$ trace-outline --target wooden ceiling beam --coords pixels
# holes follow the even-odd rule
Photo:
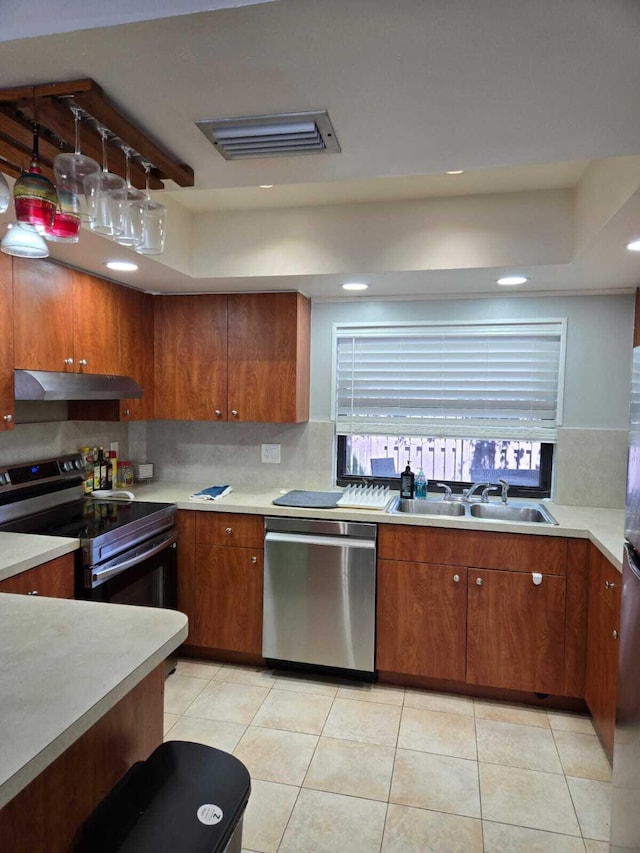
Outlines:
[[[0,103],[0,135],[13,142],[17,148],[24,150],[26,157],[23,161],[28,169],[28,163],[31,155],[33,143],[33,132],[32,123],[26,120],[15,117],[15,111],[6,105]],[[61,150],[68,151],[73,150],[73,146],[65,142],[62,149],[41,135],[39,139],[39,152],[41,157],[51,162]]]

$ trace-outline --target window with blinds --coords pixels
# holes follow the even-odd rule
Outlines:
[[[403,435],[441,437],[485,438],[554,443],[561,420],[566,328],[566,320],[443,324],[335,325],[334,330],[334,413],[337,435]]]

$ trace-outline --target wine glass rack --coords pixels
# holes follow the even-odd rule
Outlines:
[[[81,112],[81,152],[102,163],[100,128],[107,131],[110,170],[124,178],[126,173],[126,159],[124,151],[130,148],[130,175],[132,184],[142,190],[146,184],[145,164],[150,164],[149,185],[151,189],[163,189],[165,180],[171,180],[182,187],[194,186],[194,170],[169,153],[121,113],[93,79],[85,78],[80,80],[4,89],[0,89],[0,172],[17,178],[28,165],[31,155],[33,136],[33,121],[38,122],[40,129],[39,159],[41,170],[50,180],[54,180],[52,163],[57,153],[74,151],[74,107]]]

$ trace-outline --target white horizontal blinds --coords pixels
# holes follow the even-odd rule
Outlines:
[[[336,327],[335,415],[338,434],[391,434],[555,441],[562,381],[563,321],[546,322],[408,326],[362,327]]]

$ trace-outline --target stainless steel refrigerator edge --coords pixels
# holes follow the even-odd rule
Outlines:
[[[365,673],[373,673],[375,666],[376,546],[376,525],[372,524],[275,517],[265,519],[264,603],[263,624],[263,656],[269,660],[345,669]]]
[[[615,853],[627,853],[640,850],[640,574],[640,346],[634,349],[632,368],[625,526],[625,542],[623,563],[621,611],[620,617],[618,686],[613,766],[613,789],[610,852]]]

